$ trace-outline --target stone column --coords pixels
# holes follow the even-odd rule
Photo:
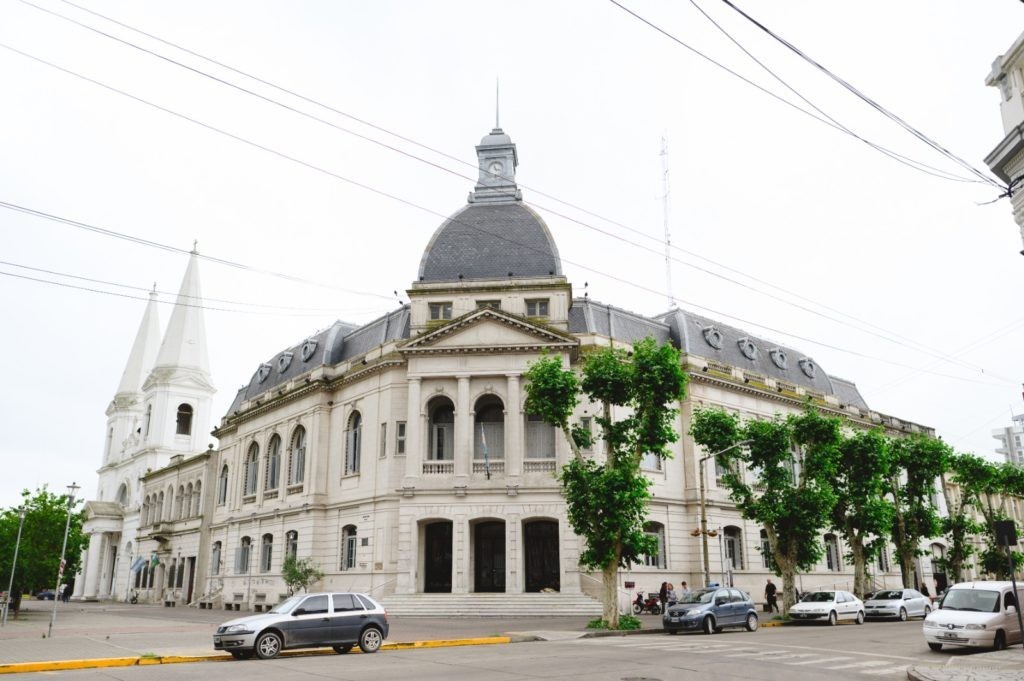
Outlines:
[[[407,402],[405,454],[406,458],[405,484],[415,484],[413,481],[421,477],[424,456],[421,409],[421,395],[422,379],[418,377],[409,377],[408,382],[408,397]]]
[[[472,418],[471,407],[469,403],[469,376],[463,375],[457,377],[457,401],[455,407],[454,458],[454,472],[457,479],[469,477],[470,463],[472,455]]]
[[[80,558],[80,562],[81,570],[80,574],[76,576],[72,598],[74,600],[81,600],[84,593],[87,576],[87,572],[86,568],[88,557],[88,549],[82,551]]]
[[[100,566],[102,557],[102,533],[95,532],[90,535],[86,567],[83,577],[85,584],[84,591],[82,595],[83,599],[91,601],[97,600],[101,570]]]
[[[99,585],[97,596],[101,600],[105,600],[109,598],[110,594],[110,579],[111,573],[114,568],[114,562],[112,554],[112,543],[110,535],[105,534],[103,543]]]
[[[505,410],[505,462],[508,478],[519,478],[522,474],[524,445],[523,440],[523,415],[521,409],[520,374],[507,374],[507,390],[508,400]]]

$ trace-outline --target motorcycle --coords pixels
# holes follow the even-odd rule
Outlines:
[[[658,616],[661,612],[660,599],[658,593],[649,593],[645,600],[642,591],[638,591],[637,596],[632,605],[633,615],[639,615],[645,612]]]
[[[138,594],[134,589],[131,593],[130,598],[129,600],[130,604],[138,604]]]

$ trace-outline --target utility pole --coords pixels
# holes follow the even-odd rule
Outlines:
[[[27,511],[27,507],[24,503],[20,509],[20,515],[19,526],[15,548],[8,589],[5,603],[3,609],[3,615],[0,621],[0,626],[4,626],[7,620],[11,602],[15,573],[23,526]]]
[[[54,604],[48,629],[47,638],[52,638],[52,632],[55,621],[59,600],[60,584],[63,576],[65,565],[65,556],[70,524],[70,520],[76,493],[80,486],[73,482],[68,488],[69,492],[67,504],[67,518],[58,572],[56,586],[54,592]]]

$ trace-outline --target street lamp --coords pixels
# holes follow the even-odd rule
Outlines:
[[[49,625],[47,637],[52,639],[52,633],[57,611],[57,607],[59,600],[58,595],[65,565],[65,555],[70,524],[70,520],[76,492],[80,487],[74,482],[66,488],[69,490],[66,526],[64,536],[57,578],[57,583],[54,592],[54,604]]]
[[[699,487],[700,501],[700,520],[701,526],[699,532],[702,538],[702,548],[704,585],[707,586],[710,582],[709,558],[708,543],[707,539],[708,535],[706,511],[705,482],[704,464],[707,460],[718,456],[738,447],[748,444],[753,441],[748,439],[736,443],[719,451],[707,455],[699,459],[699,473],[700,483]]]
[[[20,515],[19,526],[11,572],[7,593],[6,602],[3,608],[3,615],[0,621],[0,626],[5,626],[7,619],[11,601],[14,579],[23,525],[27,511],[27,506],[23,504],[20,508]]]

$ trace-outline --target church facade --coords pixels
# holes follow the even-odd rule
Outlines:
[[[892,435],[930,430],[869,409],[853,382],[828,375],[811,357],[728,325],[678,309],[651,318],[577,296],[562,271],[558,249],[544,220],[524,202],[514,179],[519,155],[509,136],[496,128],[477,145],[479,178],[466,203],[440,226],[426,246],[407,304],[362,327],[338,322],[262,362],[214,430],[220,448],[180,450],[152,443],[137,451],[154,458],[127,465],[105,463],[101,470],[102,492],[89,523],[102,557],[87,553],[86,583],[94,560],[110,566],[110,589],[85,587],[82,597],[124,596],[113,584],[137,589],[147,600],[245,610],[266,608],[288,592],[280,575],[285,557],[310,558],[325,574],[317,588],[369,592],[392,604],[420,594],[599,594],[600,577],[578,568],[581,540],[571,531],[556,475],[571,453],[560,432],[525,411],[524,371],[543,353],[561,357],[566,366],[576,366],[589,347],[627,346],[647,336],[679,346],[691,380],[675,426],[682,436],[669,460],[645,459],[643,467],[653,483],[647,530],[658,540],[658,551],[623,573],[621,582],[654,592],[662,581],[702,583],[702,538],[699,534],[700,451],[686,434],[694,408],[717,405],[752,420],[800,411],[808,399],[824,411],[846,417],[853,428],[881,426]],[[771,570],[761,529],[740,517],[710,469],[706,476],[712,577],[759,594]],[[126,432],[146,413],[150,390],[165,390],[162,407],[189,403],[205,394],[200,372],[179,367],[158,381],[151,376],[123,407]],[[853,584],[840,538],[824,535],[825,555],[818,569],[802,576],[802,589]],[[874,570],[878,586],[898,584],[899,576],[886,559]],[[575,417],[582,427],[594,427],[595,405],[580,404]],[[102,549],[117,544],[137,557],[120,561]],[[139,478],[126,499],[118,495],[115,481]],[[927,556],[918,570],[923,583],[932,575]],[[603,457],[600,439],[585,455]]]

